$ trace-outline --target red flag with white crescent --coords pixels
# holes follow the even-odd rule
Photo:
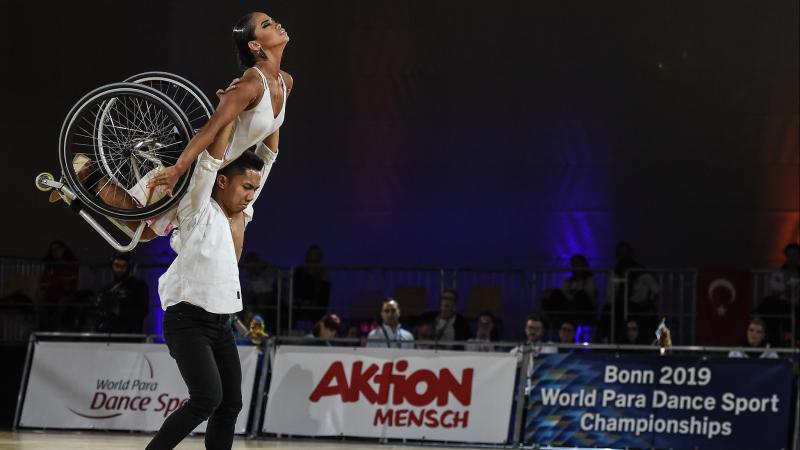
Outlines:
[[[696,344],[701,345],[742,345],[746,338],[746,331],[751,304],[750,274],[748,270],[726,269],[704,269],[698,275],[696,311]]]

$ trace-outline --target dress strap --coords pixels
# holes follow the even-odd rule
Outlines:
[[[262,82],[266,91],[268,91],[268,87],[267,80],[265,76],[257,66],[253,66],[254,70],[255,68],[256,70],[262,79]]]

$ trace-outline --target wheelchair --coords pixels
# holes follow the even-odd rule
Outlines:
[[[117,194],[124,198],[126,192],[143,192],[147,175],[174,164],[195,133],[210,117],[215,109],[203,92],[185,78],[167,72],[145,72],[120,82],[106,85],[89,92],[71,108],[62,125],[59,137],[58,152],[61,174],[58,180],[50,173],[44,172],[36,176],[35,185],[40,191],[51,191],[50,202],[62,200],[116,250],[122,252],[130,251],[140,242],[148,221],[174,208],[186,192],[193,169],[188,170],[178,181],[171,196],[130,195],[129,199],[117,201]],[[129,242],[121,244],[108,224],[120,230],[129,238]],[[138,222],[135,231],[128,225]]]

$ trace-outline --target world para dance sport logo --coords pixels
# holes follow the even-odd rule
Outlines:
[[[120,416],[126,412],[144,412],[151,411],[163,413],[164,418],[187,402],[189,398],[182,398],[165,393],[155,396],[158,389],[158,382],[138,379],[117,380],[103,379],[96,379],[96,389],[88,405],[90,413],[80,412],[72,408],[66,407],[70,412],[84,418],[95,420],[108,419]],[[149,371],[150,380],[154,379],[153,365],[147,356],[143,355]],[[155,399],[155,404],[151,404]]]
[[[362,397],[371,404],[385,406],[375,410],[372,426],[446,428],[467,428],[469,423],[469,411],[464,408],[471,405],[474,368],[463,369],[459,380],[448,368],[439,369],[438,374],[431,370],[421,369],[405,374],[410,364],[405,360],[400,360],[396,363],[371,364],[366,367],[362,361],[353,362],[348,379],[343,362],[337,361],[332,363],[310,395],[309,400],[315,404],[324,397],[337,396],[345,403],[360,402]],[[384,408],[388,405],[402,405],[407,403],[415,408]],[[451,397],[459,403],[460,407],[451,401]]]

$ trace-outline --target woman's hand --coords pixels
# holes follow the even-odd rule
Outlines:
[[[167,186],[166,190],[169,196],[173,197],[173,190],[178,180],[185,172],[185,170],[181,170],[178,166],[170,166],[161,170],[152,177],[148,183],[147,187],[151,190],[159,186]]]
[[[216,92],[217,97],[221,100],[224,95],[232,90],[236,89],[237,88],[237,84],[240,82],[240,78],[234,78],[231,82],[229,86],[224,90],[219,88]]]

